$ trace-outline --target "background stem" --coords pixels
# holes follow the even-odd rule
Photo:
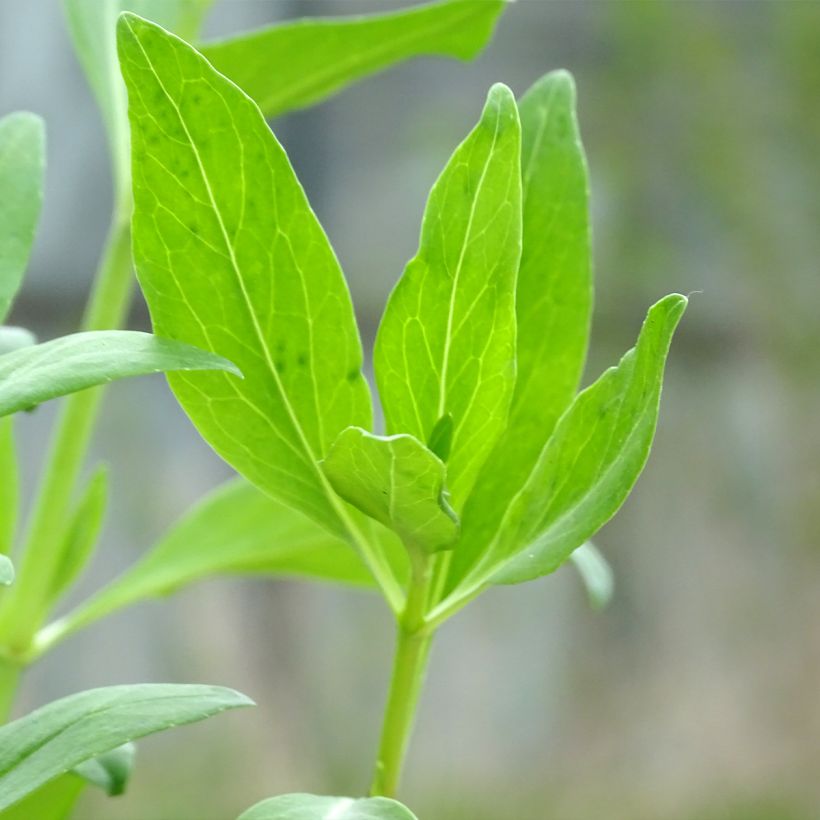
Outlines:
[[[6,722],[13,703],[21,670],[19,666],[0,656],[0,725]]]

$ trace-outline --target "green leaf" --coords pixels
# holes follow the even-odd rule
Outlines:
[[[41,208],[45,159],[45,127],[40,117],[27,112],[16,112],[0,119],[0,325],[7,316],[26,269]]]
[[[131,194],[127,191],[128,169],[128,128],[125,90],[118,68],[115,32],[117,17],[124,10],[134,11],[153,20],[187,38],[193,38],[198,31],[203,17],[214,0],[92,0],[63,0],[64,8],[73,45],[101,111],[108,134],[117,183],[123,194]]]
[[[142,600],[167,595],[195,582],[220,574],[305,578],[366,587],[373,587],[373,578],[349,544],[329,534],[310,519],[274,500],[242,479],[235,479],[214,491],[192,509],[133,567],[67,616],[44,629],[37,640],[51,643],[112,613]]]
[[[500,0],[448,0],[391,13],[342,18],[307,19],[290,22],[204,45],[200,49],[216,69],[233,80],[257,102],[265,115],[271,117],[318,102],[356,81],[410,58],[423,55],[445,55],[465,60],[474,57],[490,39],[495,23],[505,4]]]
[[[594,384],[580,393],[561,419],[523,487],[512,500],[498,530],[478,565],[482,573],[489,571],[494,583],[520,583],[552,572],[616,513],[631,489],[647,461],[656,426],[664,367],[671,338],[688,302],[685,297],[674,293],[650,308],[636,346],[625,355],[617,366],[606,371]],[[465,521],[465,542],[471,537]]]
[[[114,749],[131,740],[175,726],[200,720],[228,709],[252,705],[250,700],[237,692],[220,687],[192,685],[142,684],[109,687],[87,691],[54,702],[0,728],[0,810],[7,808],[53,779],[65,774],[85,761]]]
[[[129,742],[91,759],[84,761],[74,768],[72,772],[87,782],[103,790],[110,796],[118,796],[124,793],[133,768],[136,750],[136,746]]]
[[[318,796],[307,794],[287,794],[264,800],[241,814],[238,820],[417,820],[414,814],[404,806],[391,799],[380,797],[361,799],[341,797]]]
[[[340,434],[323,462],[324,470],[337,494],[369,516],[395,531],[406,546],[430,552],[451,548],[458,536],[459,530],[458,518],[450,506],[445,488],[446,468],[443,462],[414,437],[409,435],[377,436],[357,427],[349,427]]]
[[[36,338],[33,333],[25,329],[11,326],[0,326],[0,355],[16,350],[36,344]]]
[[[173,370],[216,370],[230,373],[232,378],[241,375],[236,367],[224,358],[180,342],[134,331],[94,331],[69,335],[0,356],[0,417],[31,408],[45,401],[119,379]]]
[[[108,501],[108,473],[105,466],[99,466],[91,477],[80,500],[77,504],[67,530],[64,544],[60,551],[61,562],[54,574],[54,585],[50,595],[50,602],[55,602],[72,585],[86,565],[97,543]]]
[[[0,585],[8,586],[13,583],[15,576],[14,568],[10,559],[5,554],[0,554]]]
[[[576,92],[570,74],[557,70],[538,80],[519,101],[522,132],[523,222],[523,246],[516,298],[518,373],[507,428],[483,468],[463,513],[464,521],[471,520],[470,531],[493,533],[517,491],[524,485],[559,417],[575,397],[586,354],[592,301],[592,286],[587,169],[575,111]],[[455,554],[450,580],[450,587],[466,572],[483,542],[473,542]]]
[[[607,560],[592,542],[588,541],[580,546],[571,554],[570,559],[574,565],[586,589],[590,605],[593,609],[601,609],[609,603],[612,597],[614,586],[613,572]]]
[[[0,820],[70,820],[75,805],[86,784],[83,779],[72,772],[50,781],[4,811],[0,811]]]
[[[13,418],[0,418],[0,554],[10,554],[15,540],[20,501],[19,474],[19,467],[15,441]]]
[[[428,442],[439,419],[449,413],[454,421],[448,464],[448,480],[456,511],[463,505],[477,473],[504,428],[515,379],[515,285],[521,249],[520,130],[514,97],[504,85],[493,86],[479,123],[457,150],[431,191],[424,217],[419,250],[391,295],[378,332],[375,353],[376,374],[389,433],[407,433]]]
[[[184,42],[134,15],[122,15],[119,26],[120,57],[129,93],[129,113],[132,127],[135,212],[133,226],[136,269],[158,334],[222,352],[240,367],[246,379],[240,383],[219,375],[171,376],[172,389],[202,435],[226,461],[262,489],[338,533],[345,531],[339,519],[340,506],[317,464],[339,432],[353,423],[369,428],[372,414],[368,385],[362,373],[362,351],[349,294],[339,263],[297,180],[285,154],[253,102]]]

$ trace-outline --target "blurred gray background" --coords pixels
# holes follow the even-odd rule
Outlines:
[[[502,80],[519,93],[550,68],[567,67],[577,79],[582,130],[591,166],[597,293],[588,382],[632,344],[647,305],[669,291],[697,291],[673,347],[657,440],[648,468],[622,513],[597,537],[618,575],[615,602],[601,614],[590,611],[573,570],[486,595],[444,629],[436,646],[402,794],[423,820],[800,820],[820,817],[820,337],[820,163],[820,2],[557,2],[522,0],[505,12],[491,47],[472,65],[426,58],[357,85],[320,107],[274,122],[349,277],[367,346],[389,290],[415,250],[426,193],[449,155],[475,121],[491,82]],[[83,820],[223,820],[264,796],[286,791],[361,793],[368,783],[392,652],[392,629],[384,606],[372,596],[303,584],[212,581],[167,600],[138,606],[68,641],[28,674],[18,711],[84,687],[139,681],[211,682],[237,687],[260,705],[143,742],[129,796],[113,801],[89,794],[77,815]],[[13,318],[46,338],[75,329],[108,223],[110,184],[102,124],[72,53],[57,0],[0,2],[0,113],[24,107],[44,115],[50,135],[47,195],[33,263]],[[93,456],[112,465],[113,497],[103,548],[82,586],[87,594],[140,555],[187,506],[231,473],[198,438],[159,377],[120,384],[110,391]],[[398,8],[390,2],[221,0],[208,20],[207,34],[226,33],[293,16]],[[22,423],[28,485],[36,475],[54,407],[42,409]],[[131,326],[147,327],[142,304],[134,308]]]

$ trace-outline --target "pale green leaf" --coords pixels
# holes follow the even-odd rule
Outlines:
[[[320,796],[307,794],[286,794],[262,801],[240,815],[239,820],[417,820],[414,814],[403,805],[391,799],[380,797],[358,799],[343,797]]]
[[[132,132],[135,211],[133,223],[135,263],[157,333],[224,354],[238,365],[246,378],[241,383],[218,375],[172,376],[170,382],[177,397],[205,439],[227,461],[259,487],[337,533],[345,531],[339,520],[339,504],[317,464],[339,432],[353,423],[369,428],[372,414],[368,385],[361,371],[362,353],[349,293],[337,260],[283,151],[256,106],[242,91],[216,72],[193,48],[156,26],[133,15],[123,15],[119,27],[120,55],[128,91]]]
[[[50,602],[55,602],[74,582],[85,567],[97,543],[108,501],[108,473],[105,466],[100,466],[93,474],[74,510],[66,532],[64,543],[60,551],[61,561],[54,574]]]
[[[510,502],[494,534],[476,528],[477,517],[463,521],[463,536],[456,549],[454,565],[472,569],[458,576],[461,591],[475,589],[491,579],[496,583],[517,583],[553,572],[619,509],[647,461],[656,425],[665,362],[672,336],[687,304],[686,297],[674,293],[650,308],[636,346],[588,388],[580,393],[559,421],[527,479]]]
[[[128,130],[125,89],[119,71],[116,46],[116,20],[121,12],[128,10],[149,18],[186,38],[193,38],[198,31],[203,17],[214,0],[63,0],[68,27],[76,53],[100,108],[109,138],[117,184],[127,189],[128,171]]]
[[[13,583],[15,576],[13,564],[6,554],[0,554],[0,585],[8,586]]]
[[[10,418],[0,418],[0,554],[10,554],[15,540],[20,500],[19,473],[19,466],[14,433],[14,420]]]
[[[132,743],[128,742],[116,748],[81,763],[73,769],[73,773],[80,777],[87,782],[103,790],[110,796],[117,796],[124,793],[133,769],[136,750],[136,746]]]
[[[515,101],[509,89],[500,84],[492,87],[479,123],[457,150],[431,191],[424,217],[419,250],[391,295],[378,332],[375,354],[376,374],[389,434],[407,433],[427,443],[441,417],[452,416],[452,434],[448,465],[448,482],[456,511],[463,505],[477,473],[504,427],[515,380],[515,287],[521,247],[520,129]]]
[[[86,785],[82,778],[71,772],[52,780],[29,794],[9,808],[0,812],[0,820],[67,820],[71,817],[76,803]]]
[[[0,325],[8,314],[15,295],[21,283],[27,266],[41,207],[45,158],[45,130],[43,122],[38,116],[27,112],[15,112],[0,119]]]
[[[233,380],[240,374],[236,367],[224,358],[180,342],[135,331],[94,331],[69,335],[0,356],[0,417],[31,408],[48,400],[119,379],[173,370],[215,370],[227,372]]]
[[[458,518],[449,504],[445,487],[446,468],[443,462],[414,437],[406,434],[386,437],[374,435],[358,427],[350,427],[343,431],[334,443],[323,463],[324,471],[337,493],[348,502],[397,533],[406,546],[432,552],[451,547],[458,536],[459,528]]]
[[[0,355],[16,350],[36,344],[37,340],[33,333],[23,328],[8,326],[0,326]]]
[[[375,585],[372,577],[350,545],[333,536],[303,515],[272,499],[243,479],[235,479],[214,491],[192,509],[134,566],[68,615],[45,628],[38,636],[38,644],[47,645],[118,610],[143,600],[167,595],[183,587],[212,576],[228,574],[286,578],[305,578],[366,587]]]
[[[87,691],[54,702],[0,728],[0,810],[7,808],[53,779],[65,774],[86,760],[110,751],[129,741],[175,726],[200,720],[229,709],[252,705],[252,701],[237,692],[220,687],[193,685],[142,684],[109,687]]]
[[[612,569],[606,559],[593,543],[589,541],[580,546],[571,554],[570,559],[577,571],[586,589],[590,605],[596,609],[604,608],[611,600],[614,587],[614,579]]]
[[[266,116],[274,116],[318,102],[356,81],[410,58],[425,55],[445,55],[465,60],[474,57],[490,39],[495,23],[505,4],[502,0],[446,0],[395,12],[354,17],[307,19],[289,22],[220,41],[202,44],[201,50],[215,68],[233,80],[257,102]]]
[[[560,70],[542,77],[521,99],[523,202],[523,247],[517,287],[517,379],[506,430],[486,462],[464,510],[464,520],[471,519],[470,531],[493,533],[514,496],[526,480],[560,416],[575,396],[586,354],[592,298],[587,170],[575,112],[575,90],[571,76]],[[466,550],[457,556],[451,575],[451,586],[465,570]],[[470,546],[480,548],[480,542],[472,541]]]

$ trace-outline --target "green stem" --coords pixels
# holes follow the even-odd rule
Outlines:
[[[62,558],[61,549],[73,495],[85,458],[104,390],[97,388],[72,395],[65,400],[58,418],[41,484],[34,503],[28,535],[16,582],[0,610],[0,633],[5,644],[14,651],[24,652],[47,612],[51,587]],[[116,327],[122,324],[129,306],[132,286],[129,220],[124,214],[113,220],[83,323],[83,330],[96,330]]]
[[[0,725],[6,722],[14,701],[21,669],[19,666],[4,658],[0,657]]]
[[[431,556],[410,550],[413,572],[405,609],[398,622],[396,650],[392,676],[383,723],[381,738],[371,791],[374,796],[394,796],[397,790],[428,662],[434,632],[426,628],[424,616],[433,577],[433,561]]]

